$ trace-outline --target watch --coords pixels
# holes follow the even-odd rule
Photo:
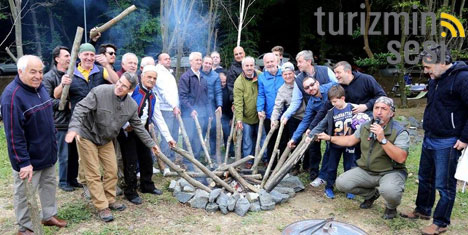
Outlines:
[[[388,143],[386,142],[388,142],[386,138],[383,138],[380,142],[380,144],[384,145]]]

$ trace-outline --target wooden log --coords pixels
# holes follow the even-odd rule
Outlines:
[[[31,182],[28,181],[28,178],[27,178],[23,180],[23,182],[25,187],[25,191],[27,199],[27,204],[30,210],[30,215],[35,235],[36,234],[44,234],[41,223],[41,219],[37,202],[34,189]]]
[[[257,168],[259,163],[261,160],[262,156],[266,150],[269,142],[276,129],[277,128],[271,128],[269,132],[266,137],[262,147],[259,153],[255,157],[254,163],[252,167],[252,170],[254,174],[256,174],[258,170]]]
[[[202,172],[184,172],[191,177],[196,177],[194,178],[201,177],[207,177],[207,175]],[[243,178],[247,179],[251,179],[258,180],[262,179],[262,175],[260,174],[251,175],[241,174]],[[213,171],[212,173],[220,177],[225,177],[223,178],[229,177],[229,173],[226,169],[226,171]],[[167,174],[166,172],[166,176],[170,177],[174,177],[180,175],[176,172],[168,172]]]
[[[178,120],[180,128],[182,133],[183,139],[187,148],[188,152],[193,156],[194,156],[193,152],[188,135],[187,134],[183,121],[180,114],[177,114],[176,116]]]
[[[76,60],[78,55],[80,45],[83,35],[83,28],[79,27],[77,27],[72,49],[71,53],[70,62],[69,67],[68,65],[67,73],[71,80],[72,78],[73,80],[73,75],[75,68],[76,64]],[[60,101],[59,106],[59,110],[64,110],[67,101],[70,85],[66,85],[63,87]]]
[[[242,157],[242,139],[243,133],[241,129],[237,129],[237,138],[235,152],[235,160],[237,161],[241,159]]]
[[[243,178],[242,177],[233,167],[229,167],[228,169],[232,177],[237,180],[237,182],[243,186],[245,188],[250,190],[251,191],[258,193],[259,191],[259,189],[249,183]]]
[[[224,164],[228,164],[227,163],[229,152],[230,147],[232,139],[233,139],[233,135],[235,132],[235,128],[234,130],[235,124],[235,117],[234,115],[231,123],[230,132],[227,141],[225,151],[226,151],[225,154]]]
[[[291,149],[288,147],[286,147],[276,165],[273,171],[270,176],[274,175],[281,167],[284,163],[288,157],[290,152],[291,152]]]
[[[279,150],[276,150],[274,154],[272,154],[272,157],[271,157],[267,168],[265,172],[264,177],[261,183],[261,187],[263,188],[264,184],[265,186],[266,181],[268,178],[270,174],[271,169],[276,159],[275,155],[279,154]],[[278,154],[275,154],[276,153]]]
[[[193,157],[187,152],[182,149],[178,148],[179,147],[174,147],[173,150],[190,161],[195,165],[204,173],[209,177],[211,178],[217,183],[223,187],[227,190],[233,193],[236,191],[231,187],[231,186],[227,184],[215,174],[213,173],[207,168],[197,160]]]
[[[210,154],[208,149],[204,141],[201,127],[199,123],[198,118],[199,117],[195,116],[193,118],[195,122],[196,127],[201,144],[203,150],[205,154],[205,159],[210,167],[211,168],[213,168],[213,163],[212,163]]]
[[[212,117],[209,117],[208,123],[207,125],[207,129],[204,140],[205,145],[209,151],[211,149],[210,142],[210,137],[211,127]]]
[[[135,5],[132,5],[123,11],[118,15],[101,26],[99,27],[93,28],[95,29],[91,30],[90,37],[91,38],[95,37],[98,33],[101,33],[107,30],[115,24],[121,20],[125,17],[132,12],[137,9]]]
[[[155,124],[149,124],[149,130],[150,134],[153,139],[155,143],[157,143],[159,142],[157,136],[155,132],[154,125]],[[165,169],[165,165],[163,161],[158,157],[156,156],[158,167],[159,165],[159,170],[163,173]]]
[[[12,59],[15,63],[17,63],[17,59],[18,60],[16,56],[14,56],[14,55],[9,48],[10,47],[5,47],[5,50],[7,53]]]
[[[244,177],[245,180],[250,183],[256,185],[254,184],[258,185],[261,184],[262,181],[257,179],[249,178]]]
[[[218,165],[222,164],[222,163],[221,156],[222,158],[221,151],[221,146],[223,142],[222,132],[221,113],[219,112],[215,112],[216,124],[216,142],[215,151],[217,163]]]
[[[263,130],[264,126],[264,122],[265,118],[263,117],[259,119],[259,123],[257,136],[255,148],[255,156],[257,156],[259,154],[260,150],[260,144]]]
[[[216,169],[218,171],[224,171],[228,170],[228,168],[232,166],[232,167],[236,167],[240,165],[244,164],[250,160],[253,160],[254,158],[254,156],[250,155],[245,157],[240,160],[234,162],[230,164],[221,166]]]
[[[179,167],[175,164],[161,152],[160,152],[156,154],[159,159],[160,159],[172,169],[179,175],[192,185],[203,190],[208,191],[206,192],[211,192],[211,189],[198,181],[194,179],[181,168]]]

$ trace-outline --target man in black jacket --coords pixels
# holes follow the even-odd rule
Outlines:
[[[433,213],[433,223],[422,229],[422,234],[438,234],[446,231],[450,221],[451,212],[455,201],[457,181],[454,177],[458,160],[462,149],[466,148],[468,141],[468,96],[466,92],[468,88],[468,66],[462,61],[452,62],[449,52],[437,45],[422,52],[421,56],[423,60],[424,72],[430,75],[427,104],[424,114],[423,125],[425,136],[423,142],[418,176],[419,182],[415,208],[413,212],[400,214],[404,217],[412,219],[430,219],[435,199],[435,190],[439,190],[440,198]]]
[[[227,72],[227,84],[230,96],[230,99],[233,100],[233,93],[234,83],[237,78],[242,72],[242,66],[241,62],[245,57],[245,52],[243,48],[244,47],[238,46],[233,49],[234,59],[228,71]]]

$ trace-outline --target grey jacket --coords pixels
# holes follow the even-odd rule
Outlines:
[[[119,134],[120,128],[128,121],[136,134],[146,146],[150,148],[156,145],[144,127],[138,115],[136,102],[128,95],[123,98],[118,97],[114,93],[115,85],[101,85],[92,89],[86,97],[77,104],[74,110],[69,126],[69,131],[76,131],[82,137],[92,142],[97,145],[103,145],[109,142]]]
[[[289,106],[291,102],[293,92],[294,84],[288,84],[284,83],[279,89],[276,97],[272,115],[270,120],[274,121],[278,120],[283,112],[283,110],[286,110]],[[292,116],[298,120],[302,120],[304,116],[305,110],[305,104],[303,101],[300,107],[297,112]]]

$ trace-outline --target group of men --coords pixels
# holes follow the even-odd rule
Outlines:
[[[40,58],[30,55],[24,56],[18,60],[18,76],[6,88],[1,101],[10,158],[15,180],[15,209],[20,234],[27,234],[33,231],[24,190],[25,179],[32,181],[34,188],[39,188],[44,224],[65,227],[66,222],[57,218],[55,194],[55,161],[59,161],[59,188],[67,192],[84,186],[103,221],[113,221],[112,210],[123,211],[127,206],[116,201],[118,170],[123,171],[123,192],[127,200],[137,205],[143,202],[137,191],[139,171],[139,186],[142,193],[161,194],[152,181],[154,155],[164,154],[177,163],[173,150],[179,137],[179,124],[183,124],[190,140],[191,151],[199,161],[204,153],[199,132],[204,136],[209,132],[211,143],[208,153],[213,162],[220,163],[215,150],[216,129],[215,115],[221,115],[225,146],[233,120],[236,129],[242,131],[242,156],[255,155],[255,142],[260,120],[264,119],[265,131],[275,130],[271,139],[276,139],[278,125],[285,125],[279,149],[295,148],[304,136],[310,145],[303,158],[302,168],[309,173],[312,186],[317,187],[326,182],[326,196],[334,199],[333,184],[351,200],[356,194],[365,198],[360,207],[366,210],[381,195],[386,200],[385,219],[391,219],[397,216],[396,208],[400,203],[407,175],[405,164],[409,149],[409,136],[407,131],[393,120],[395,105],[371,75],[352,71],[351,65],[345,61],[338,62],[333,69],[315,64],[312,52],[305,50],[298,53],[296,59],[299,71],[297,75],[293,63],[282,63],[283,48],[278,46],[263,56],[264,70],[258,70],[254,57],[246,56],[243,47],[233,48],[234,59],[229,69],[222,68],[219,53],[215,52],[205,56],[198,52],[192,52],[189,57],[190,67],[177,81],[171,69],[171,57],[166,53],[159,54],[156,61],[151,57],[143,57],[138,68],[138,57],[132,53],[124,53],[120,71],[114,69],[117,48],[111,44],[101,44],[97,54],[93,44],[85,43],[80,46],[77,63],[72,78],[66,74],[70,61],[69,48],[57,47],[53,52],[54,66],[43,77],[42,72],[44,67]],[[424,117],[425,136],[419,174],[419,187],[416,209],[410,213],[401,213],[403,217],[429,219],[435,198],[435,189],[439,190],[441,197],[433,215],[434,223],[422,230],[424,234],[436,234],[446,231],[455,197],[456,182],[454,175],[457,160],[468,139],[467,111],[468,99],[462,88],[468,88],[468,65],[440,58],[440,48],[433,48],[422,55],[425,72],[430,74],[428,104]],[[352,116],[365,112],[372,120],[351,128]],[[336,170],[341,154],[346,152],[346,171],[336,179]],[[68,101],[63,110],[58,109],[64,86],[69,86]],[[150,134],[153,122],[163,138],[160,142],[161,150]],[[266,164],[275,153],[274,141],[270,141],[263,159]],[[320,143],[311,139],[328,141],[322,158]],[[189,170],[195,169],[189,161],[177,162]],[[117,157],[116,149],[120,150],[121,158]],[[232,149],[225,149],[233,156]],[[208,131],[210,119],[213,123]]]

